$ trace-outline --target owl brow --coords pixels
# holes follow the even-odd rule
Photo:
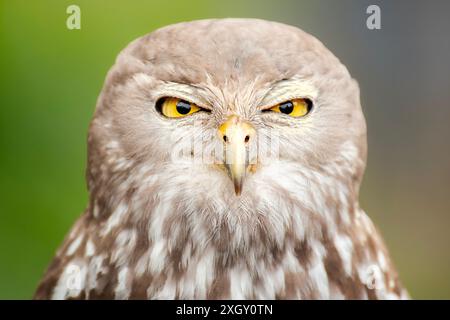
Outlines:
[[[204,88],[194,84],[190,84],[172,81],[164,81],[164,85],[162,89],[161,87],[160,94],[162,96],[170,96],[184,100],[194,103],[200,107],[204,109],[211,110],[210,106],[201,99],[196,98],[196,96],[200,96],[198,93],[197,95],[194,93],[204,92]]]
[[[285,101],[297,98],[309,98],[313,101],[317,96],[317,90],[310,82],[306,80],[298,79],[292,78],[294,79],[285,79],[275,82],[268,90],[261,102],[260,109],[264,109],[268,108]]]

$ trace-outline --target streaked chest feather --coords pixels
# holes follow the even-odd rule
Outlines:
[[[278,168],[276,172],[265,170],[266,175],[260,175],[253,191],[246,201],[228,203],[219,193],[223,189],[221,185],[207,185],[208,192],[194,201],[183,192],[191,189],[192,179],[186,176],[176,177],[167,172],[172,185],[158,185],[158,180],[149,168],[138,171],[141,178],[139,185],[127,184],[108,206],[100,208],[100,200],[94,199],[88,212],[77,223],[58,254],[60,265],[51,293],[51,298],[180,299],[335,299],[398,298],[406,297],[383,244],[370,220],[354,200],[352,190],[345,187],[339,175],[346,176],[346,172],[333,172],[332,167],[324,173],[302,170],[296,177],[294,168],[286,167],[284,172]],[[142,197],[138,195],[154,193],[155,189],[159,191],[156,197]],[[287,177],[283,179],[272,179],[280,176]]]
[[[336,232],[332,238],[327,237],[299,239],[293,234],[285,235],[282,246],[266,247],[268,243],[254,244],[238,248],[234,251],[224,251],[220,243],[212,240],[200,245],[192,234],[178,241],[169,237],[143,241],[138,229],[128,229],[103,235],[92,235],[78,229],[60,253],[67,262],[53,291],[52,299],[77,298],[94,298],[105,297],[119,299],[272,299],[334,299],[399,298],[403,296],[396,275],[392,274],[386,253],[381,249],[372,249],[376,240],[370,234],[374,232],[371,222],[363,212],[359,212],[354,223],[360,225],[361,233]]]

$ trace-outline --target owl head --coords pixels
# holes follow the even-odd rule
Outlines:
[[[123,223],[160,219],[161,232],[178,235],[184,227],[199,237],[199,241],[214,241],[227,246],[255,241],[274,244],[282,243],[289,233],[321,232],[320,227],[338,219],[345,221],[345,216],[357,203],[358,192],[364,169],[366,156],[366,127],[360,104],[358,86],[338,59],[316,39],[297,28],[273,22],[249,19],[225,19],[188,22],[162,28],[134,41],[121,52],[107,76],[89,132],[87,178],[91,196],[90,213],[100,219],[121,207]]]

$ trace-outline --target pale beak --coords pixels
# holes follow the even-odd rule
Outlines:
[[[219,127],[219,135],[224,144],[225,152],[225,165],[234,185],[236,195],[240,195],[242,189],[243,181],[248,169],[249,163],[248,155],[249,151],[249,145],[255,135],[255,130],[251,124],[245,121],[242,121],[238,116],[232,115]]]

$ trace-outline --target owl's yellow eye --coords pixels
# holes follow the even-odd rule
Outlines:
[[[194,104],[184,100],[177,98],[162,98],[157,103],[157,107],[160,112],[165,116],[169,118],[177,118],[184,117],[193,113],[197,112],[201,110],[201,108]]]
[[[312,102],[308,99],[298,98],[300,99],[295,99],[281,103],[269,109],[271,111],[282,113],[286,114],[293,117],[300,117],[304,116],[309,113],[312,108]]]

